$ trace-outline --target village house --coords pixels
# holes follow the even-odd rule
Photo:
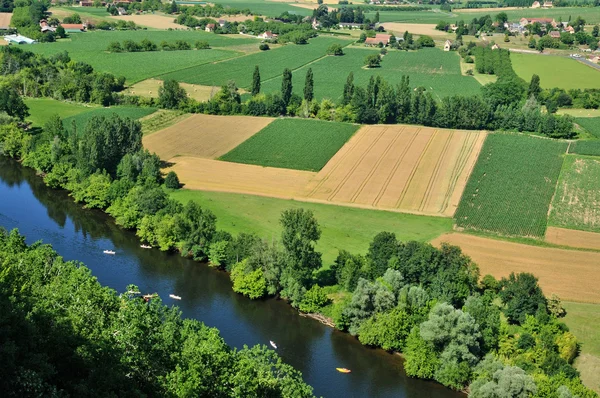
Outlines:
[[[85,32],[86,30],[86,24],[61,24],[61,25],[64,29],[66,33],[74,33]]]
[[[542,6],[544,8],[552,8],[553,6],[553,2],[551,1],[545,1]]]
[[[590,61],[595,63],[600,64],[600,56],[594,56],[589,59]]]
[[[532,5],[531,8],[540,8],[541,6],[540,2],[539,1],[535,1]]]
[[[571,26],[567,26],[565,29],[565,31],[570,32],[568,33],[573,34],[575,33],[575,29]]]
[[[560,37],[560,32],[556,31],[550,31],[549,34],[550,37],[554,39],[559,39]]]
[[[501,47],[497,44],[495,44],[491,46],[491,49],[494,50],[499,50],[500,48]]]
[[[548,18],[521,18],[520,21],[520,25],[524,27],[530,24],[539,23],[543,26],[550,24],[554,27],[558,26],[554,19]]]
[[[391,37],[391,35],[387,34],[375,34],[377,35],[373,38],[368,38],[365,40],[365,44],[368,45],[373,45],[378,46],[380,42],[383,46],[387,46],[389,44]]]
[[[276,34],[274,34],[270,31],[265,31],[265,32],[257,36],[260,38],[268,40],[277,38],[279,36]]]
[[[39,24],[40,26],[40,31],[43,33],[51,32],[55,32],[56,29],[48,24],[47,20],[43,19],[41,19]]]
[[[444,51],[450,51],[452,44],[453,43],[449,40],[446,40],[444,44]]]
[[[219,19],[218,23],[220,27],[226,26],[225,25],[227,21],[223,20],[224,19]]]
[[[212,24],[207,24],[205,28],[205,31],[208,32],[214,32],[215,28],[215,24],[210,23]]]

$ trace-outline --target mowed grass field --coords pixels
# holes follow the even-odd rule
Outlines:
[[[258,46],[258,40],[251,38],[245,38],[241,36],[232,37],[196,31],[139,31],[102,31],[73,34],[70,39],[53,43],[40,43],[34,46],[29,46],[28,50],[41,54],[49,56],[60,52],[67,51],[73,60],[85,62],[91,65],[95,70],[111,73],[117,76],[124,76],[128,83],[132,84],[158,75],[241,55],[244,53],[234,50],[236,46],[243,46],[254,43]],[[163,41],[171,43],[181,39],[193,45],[197,40],[208,41],[212,48],[207,50],[160,51],[152,52],[120,53],[107,53],[106,49],[111,41],[117,41],[132,40],[138,42],[146,38],[158,44]]]
[[[115,106],[116,107],[104,108],[98,108],[63,119],[63,125],[68,130],[72,129],[74,123],[78,132],[79,133],[83,132],[90,119],[96,116],[111,116],[112,114],[116,114],[122,118],[139,119],[148,115],[156,111],[156,108],[149,108],[151,107],[143,108],[137,107]]]
[[[487,137],[475,167],[470,177],[455,215],[456,223],[459,228],[491,232],[509,236],[543,237],[546,229],[548,209],[553,196],[568,144],[564,142],[512,134],[492,134]]]
[[[398,239],[405,241],[409,240],[428,241],[452,229],[452,221],[446,218],[421,216],[375,210],[360,209],[326,204],[308,203],[249,195],[216,192],[194,191],[182,189],[169,194],[182,203],[192,200],[214,212],[217,217],[217,227],[232,233],[255,233],[267,240],[280,240],[281,232],[279,221],[282,211],[291,208],[304,208],[313,212],[323,231],[316,248],[323,253],[324,265],[331,265],[341,248],[355,253],[366,253],[373,237],[382,230],[396,233]]]
[[[319,171],[351,137],[360,126],[352,124],[300,119],[278,119],[273,122],[229,152],[224,155],[219,159],[231,162],[310,171]]]
[[[600,158],[569,155],[565,159],[553,202],[549,220],[549,224],[554,226],[596,232],[600,232],[600,195]]]
[[[29,109],[30,116],[26,119],[31,122],[34,127],[42,127],[52,116],[57,115],[63,119],[93,110],[96,106],[88,104],[84,105],[82,104],[60,101],[48,98],[25,98],[25,103]]]
[[[344,85],[349,73],[353,72],[355,85],[366,87],[370,78],[379,75],[392,85],[399,84],[403,75],[409,76],[411,87],[423,86],[437,99],[456,94],[469,95],[479,94],[481,86],[476,79],[470,76],[463,76],[460,69],[459,56],[454,52],[446,52],[433,48],[411,52],[391,51],[383,58],[380,68],[364,69],[364,60],[367,55],[379,53],[374,49],[350,47],[344,49],[345,55],[341,56],[328,56],[310,64],[293,71],[293,87],[295,93],[302,95],[306,73],[309,67],[313,70],[315,95],[317,99],[328,98],[336,102],[341,99]],[[262,84],[262,92],[272,92],[280,90],[282,77],[278,77]]]
[[[231,80],[235,81],[238,87],[247,88],[251,85],[254,68],[257,64],[260,68],[261,80],[264,82],[282,75],[284,68],[296,69],[318,59],[325,56],[327,48],[334,43],[344,45],[349,44],[348,40],[331,37],[318,37],[310,40],[307,45],[298,45],[290,44],[277,48],[232,59],[216,64],[205,64],[161,76],[162,80],[172,79],[182,82],[194,84],[222,86],[226,84]],[[260,91],[266,92],[264,89]]]
[[[597,138],[600,138],[600,117],[595,117],[587,118],[581,117],[575,119],[576,123],[578,124],[591,134]]]
[[[513,67],[518,76],[529,82],[533,74],[537,74],[540,78],[540,84],[542,88],[550,89],[556,87],[564,89],[579,89],[600,88],[600,70],[591,67],[570,58],[559,56],[554,56],[533,54],[511,53],[511,59]]]

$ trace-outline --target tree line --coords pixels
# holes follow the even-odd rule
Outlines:
[[[142,149],[140,123],[114,115],[93,117],[80,133],[75,124],[67,130],[58,117],[51,118],[41,131],[33,134],[12,123],[0,126],[0,153],[22,160],[24,165],[35,168],[50,187],[67,189],[75,200],[90,208],[101,208],[114,217],[117,225],[133,230],[141,240],[163,251],[172,251],[230,272],[234,290],[251,298],[279,295],[304,312],[317,312],[331,318],[337,327],[356,336],[365,344],[405,353],[407,373],[414,377],[433,379],[454,389],[463,389],[468,385],[482,397],[490,397],[509,380],[516,379],[520,389],[534,396],[547,397],[546,391],[561,391],[584,398],[595,396],[583,386],[571,364],[577,352],[577,340],[558,319],[564,313],[557,298],[546,299],[532,274],[520,274],[498,281],[488,275],[480,281],[478,267],[456,247],[446,245],[436,248],[426,243],[398,241],[393,233],[383,232],[374,237],[365,255],[342,250],[328,271],[324,269],[321,255],[315,248],[321,234],[321,227],[312,212],[301,208],[285,210],[279,219],[282,231],[279,241],[265,240],[254,234],[241,233],[235,236],[216,228],[216,218],[212,212],[191,201],[184,205],[170,198],[165,185],[176,188],[178,183],[175,173],[162,180],[159,157]],[[144,388],[172,388],[162,382],[168,378],[155,378]],[[140,300],[138,310],[149,308]],[[293,388],[305,391],[303,385],[294,384]]]
[[[138,43],[132,40],[124,40],[122,43],[117,41],[110,42],[105,51],[112,52],[140,52],[163,51],[188,50],[192,50],[192,45],[188,42],[184,40],[177,40],[171,43],[163,41],[157,45],[156,43],[147,39],[144,39]],[[194,45],[194,49],[210,49],[210,44],[206,41],[197,40]]]
[[[50,246],[38,243],[28,246],[16,230],[9,232],[0,228],[0,304],[3,308],[0,322],[3,350],[0,363],[1,372],[0,389],[8,396],[190,396],[223,397],[255,396],[312,397],[312,388],[304,383],[300,373],[281,361],[275,352],[263,346],[245,347],[240,350],[231,349],[215,329],[195,320],[183,319],[178,309],[164,305],[158,296],[147,301],[140,296],[137,286],[129,285],[123,295],[102,286],[83,264],[73,261],[64,261]]]

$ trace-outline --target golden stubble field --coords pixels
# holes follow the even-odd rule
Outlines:
[[[555,292],[562,300],[595,303],[600,303],[600,290],[597,285],[600,278],[600,253],[533,246],[457,233],[443,235],[431,242],[435,245],[445,242],[458,246],[479,265],[481,276],[490,274],[497,278],[505,277],[512,273],[529,272],[539,278],[539,283],[547,297]]]
[[[175,18],[164,15],[150,14],[142,14],[140,15],[134,15],[112,16],[108,17],[111,19],[116,20],[133,21],[137,25],[158,29],[188,29],[186,26],[174,23]]]
[[[545,236],[545,240],[550,243],[578,248],[600,250],[600,233],[554,227],[548,227]]]
[[[306,194],[308,198],[340,204],[353,204],[369,207],[405,211],[415,213],[448,216],[453,215],[486,136],[485,132],[470,132],[401,125],[385,126],[364,126],[327,164],[309,185]]]
[[[196,114],[176,124],[158,132],[148,135],[143,138],[144,147],[151,151],[156,153],[164,160],[170,160],[177,156],[189,156],[203,158],[214,159],[228,152],[265,127],[274,120],[273,118],[240,116],[220,116]],[[212,166],[218,174],[218,164]]]

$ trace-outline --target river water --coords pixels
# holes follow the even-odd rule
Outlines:
[[[162,253],[155,249],[143,250],[133,232],[121,230],[109,217],[100,211],[84,209],[70,199],[64,191],[51,190],[30,170],[9,159],[0,157],[0,225],[8,229],[18,228],[30,243],[40,240],[53,246],[55,250],[67,260],[77,260],[86,264],[101,283],[122,292],[129,283],[137,284],[144,293],[158,292],[166,305],[177,305],[185,317],[197,319],[220,330],[222,336],[230,346],[239,347],[244,345],[267,344],[273,339],[279,347],[277,351],[284,361],[302,372],[305,381],[313,386],[316,396],[333,397],[391,397],[456,398],[465,396],[449,390],[436,383],[408,378],[403,371],[400,357],[383,351],[364,347],[354,337],[327,327],[314,320],[302,317],[283,301],[274,299],[253,301],[233,292],[227,274],[182,258],[178,255]],[[352,374],[337,373],[336,366],[352,369]],[[116,251],[115,257],[103,254],[105,248]],[[168,298],[171,293],[182,297],[181,302]]]

